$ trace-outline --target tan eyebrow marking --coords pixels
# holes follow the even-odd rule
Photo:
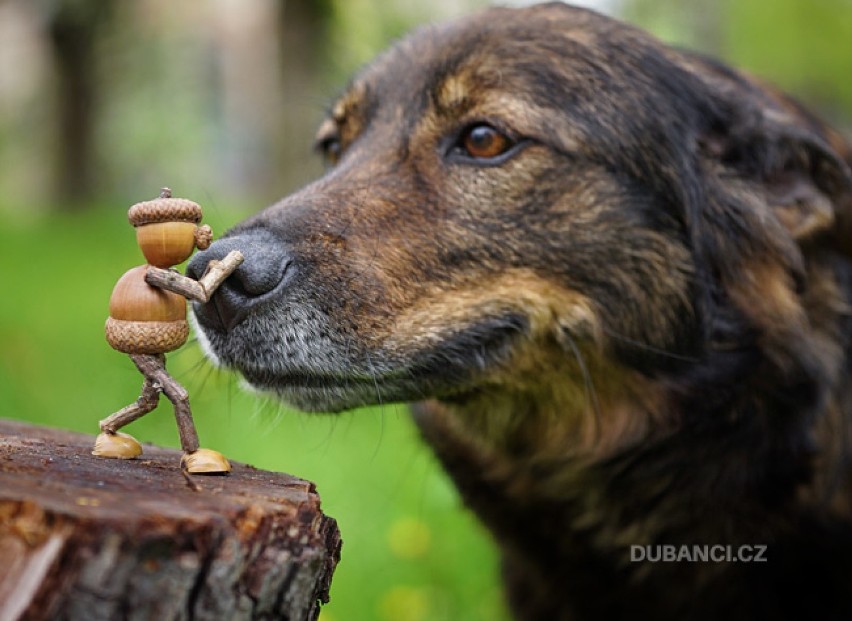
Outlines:
[[[331,114],[331,119],[336,122],[340,123],[345,119],[347,112],[347,103],[346,99],[342,99],[337,101],[332,109]]]
[[[366,121],[364,117],[366,106],[367,87],[365,83],[356,81],[333,105],[328,116],[320,125],[317,131],[314,143],[316,147],[320,147],[325,140],[334,140],[339,143],[339,154],[357,136]]]
[[[441,110],[452,110],[467,106],[470,102],[470,88],[466,76],[457,74],[448,76],[439,86],[436,93],[437,104]]]
[[[333,118],[326,118],[320,125],[316,133],[315,139],[315,143],[319,144],[325,140],[336,136],[338,132],[338,125]]]
[[[355,82],[333,106],[331,112],[331,117],[336,123],[341,123],[349,117],[356,115],[363,107],[367,92],[366,85],[362,82]]]

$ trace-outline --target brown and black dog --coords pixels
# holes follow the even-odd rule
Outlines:
[[[468,503],[493,533],[502,550],[510,606],[522,619],[852,619],[852,386],[849,382],[852,200],[851,151],[843,140],[788,97],[715,61],[666,46],[643,32],[588,11],[553,3],[520,10],[496,9],[406,37],[355,78],[319,130],[318,145],[332,165],[324,177],[238,226],[189,265],[195,277],[209,260],[239,247],[248,258],[210,303],[194,308],[210,356],[242,374],[249,383],[303,410],[336,411],[378,402],[414,401],[416,420]],[[725,556],[694,557],[701,546],[724,546]],[[677,550],[679,560],[651,562],[665,548]]]

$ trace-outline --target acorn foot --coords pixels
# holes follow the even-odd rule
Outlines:
[[[231,470],[231,465],[225,456],[218,452],[210,449],[200,448],[190,453],[185,453],[181,459],[181,467],[191,474],[228,474]]]
[[[100,457],[127,459],[132,459],[142,454],[142,448],[139,442],[130,435],[123,433],[110,433],[102,432],[96,438],[94,447],[92,451],[92,455]]]

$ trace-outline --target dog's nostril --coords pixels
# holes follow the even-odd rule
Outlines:
[[[197,253],[187,266],[187,274],[196,279],[201,277],[211,260],[220,260],[232,250],[240,250],[246,259],[239,267],[222,285],[207,304],[195,304],[194,309],[200,323],[209,327],[228,328],[239,322],[252,308],[263,300],[265,295],[276,289],[282,281],[291,264],[291,258],[282,242],[273,234],[261,228],[244,232],[217,240],[207,250]]]
[[[274,254],[268,252],[261,256],[253,256],[253,261],[248,258],[253,255],[247,255],[245,261],[235,272],[229,284],[235,292],[248,297],[256,297],[261,296],[275,289],[281,281],[290,262],[287,257],[282,254]]]

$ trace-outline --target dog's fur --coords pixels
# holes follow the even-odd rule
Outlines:
[[[320,129],[319,145],[335,163],[324,177],[242,224],[192,262],[190,272],[237,246],[249,257],[235,279],[195,313],[212,355],[255,385],[304,410],[336,411],[375,402],[416,401],[416,420],[468,503],[493,533],[502,550],[510,605],[522,619],[852,619],[852,547],[850,471],[852,387],[849,383],[852,187],[849,149],[841,137],[780,92],[707,58],[670,48],[639,30],[585,10],[552,4],[519,10],[495,9],[447,25],[420,30],[377,59],[353,81]],[[630,563],[630,545],[766,545],[766,562]],[[485,122],[513,140],[506,154],[484,159],[465,149],[466,129]]]

